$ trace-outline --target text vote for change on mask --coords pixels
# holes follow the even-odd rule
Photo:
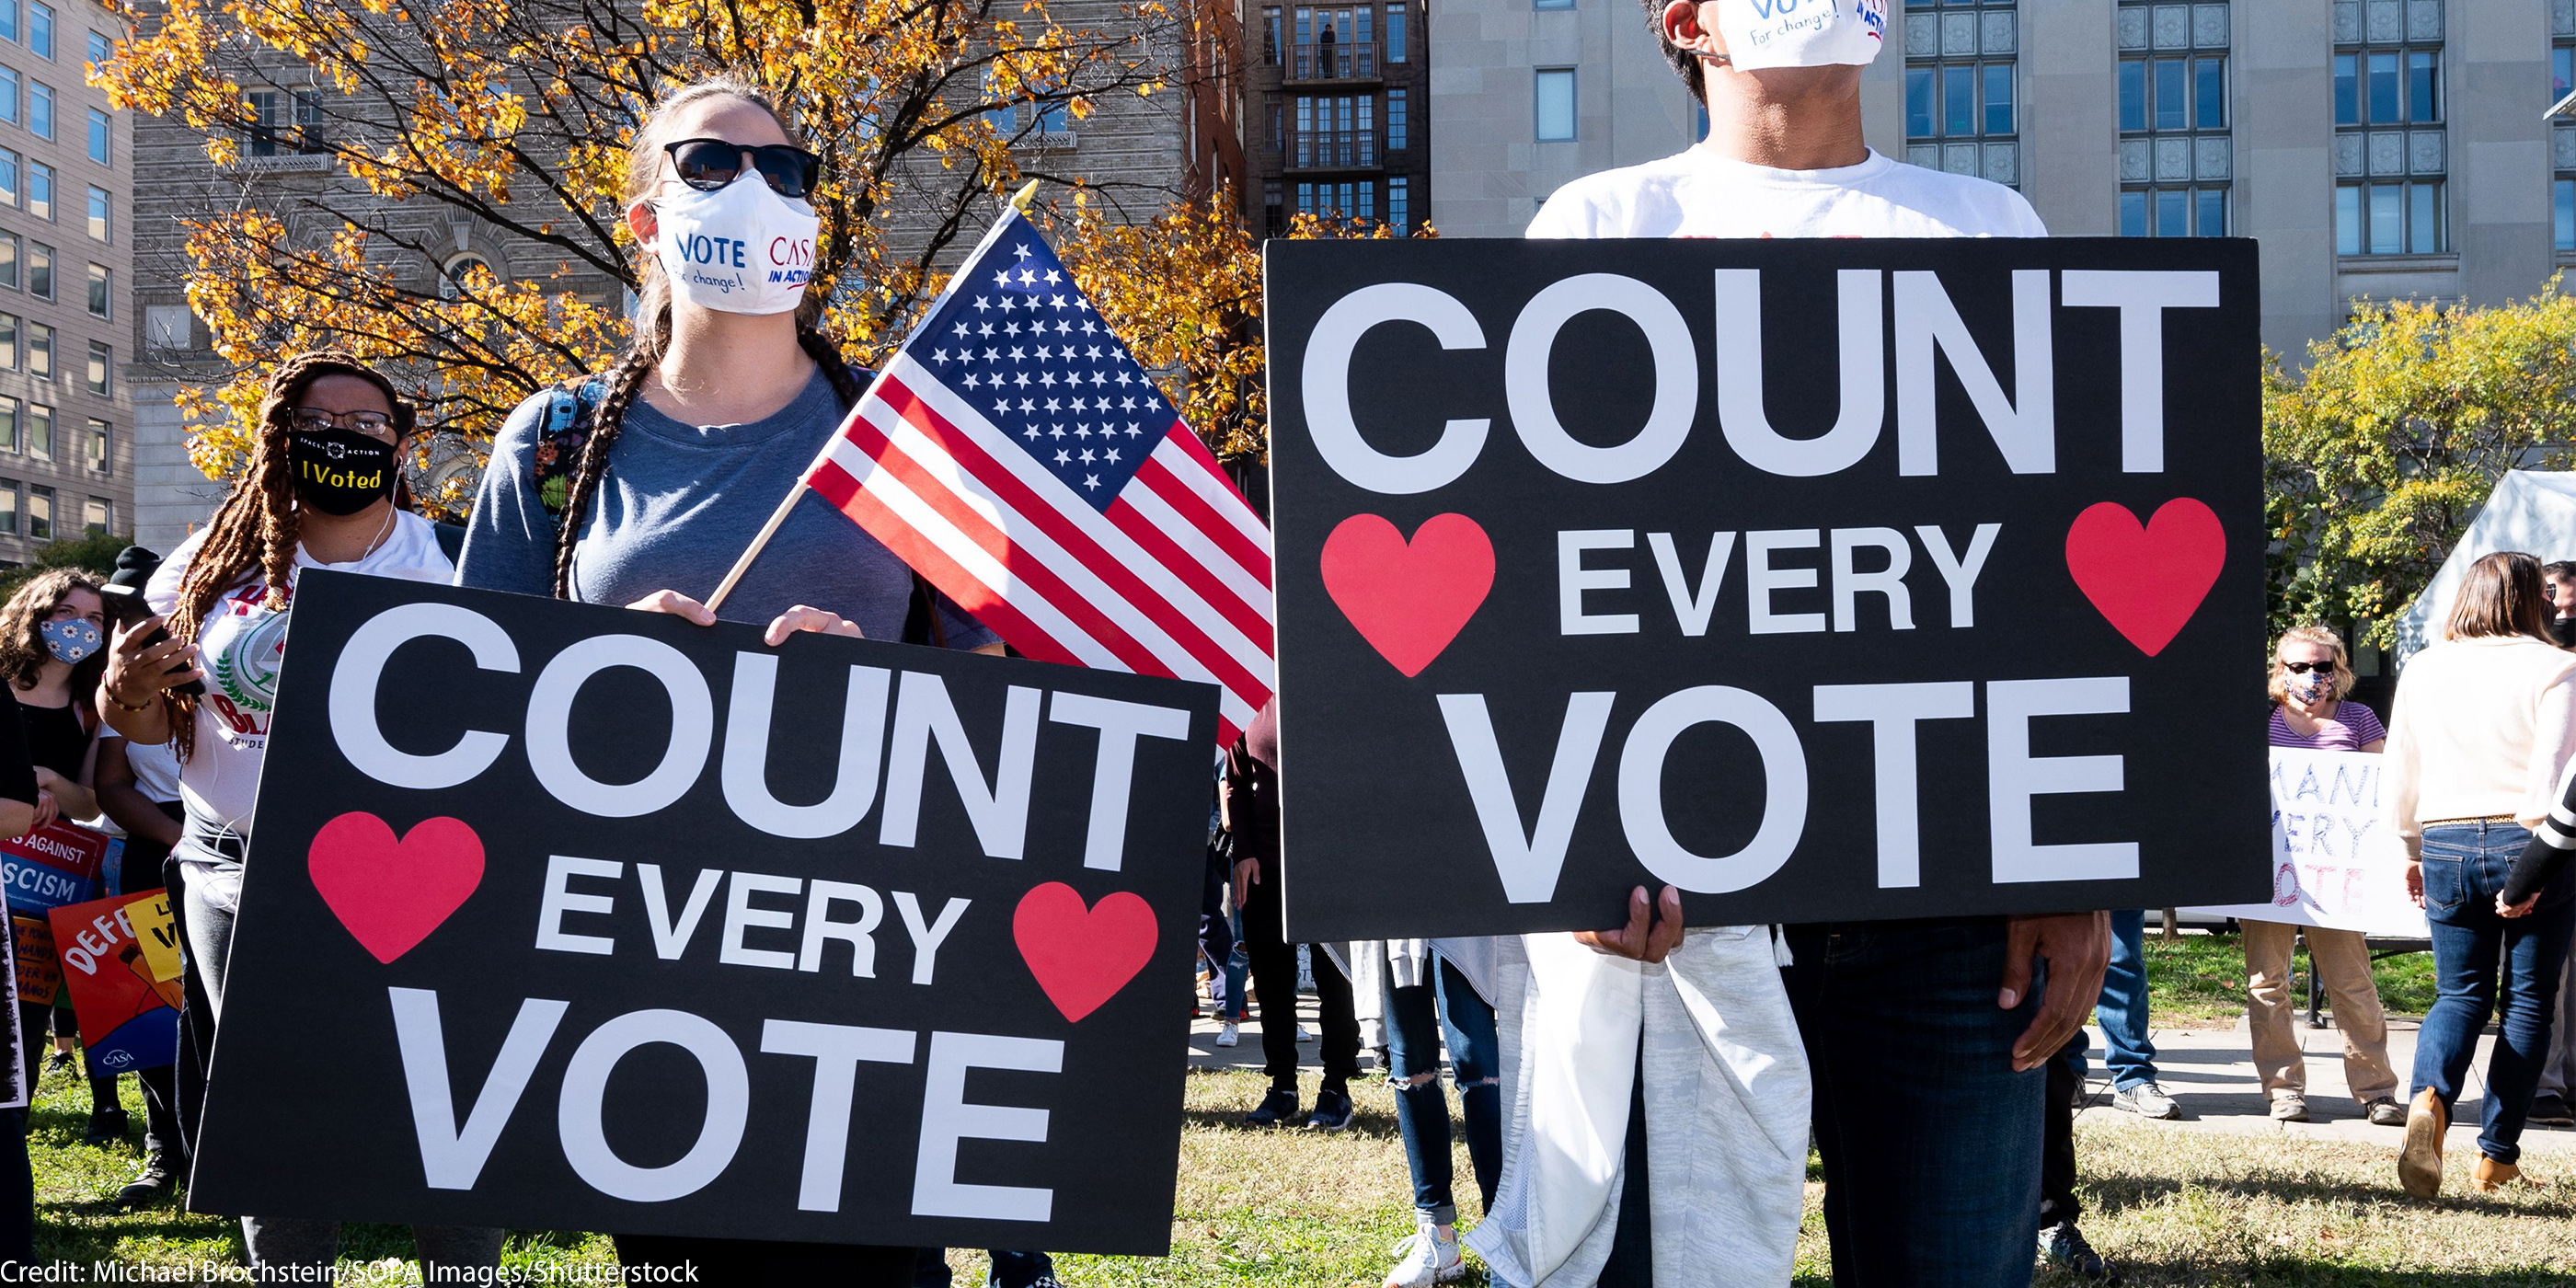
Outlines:
[[[1166,1243],[1180,1119],[1178,1065],[1136,1086],[1135,1051],[1180,1048],[1184,1024],[1163,1000],[1185,986],[1200,884],[1206,753],[1216,737],[1213,687],[819,635],[762,648],[756,628],[318,572],[302,582],[256,819],[268,870],[247,879],[196,1187],[206,1200],[285,1214],[683,1232],[727,1236],[1155,1251]],[[315,1094],[263,1063],[321,1036],[335,1053],[331,1089]]]
[[[2234,882],[2225,855],[2262,849],[2259,744],[2210,736],[2260,703],[2261,577],[2258,344],[2251,244],[2000,239],[1543,241],[1268,249],[1287,911],[1292,936],[1323,939],[1573,929],[1606,924],[1635,884],[1681,887],[1698,925],[2196,903]],[[1444,886],[1433,909],[1400,893],[1426,879]]]

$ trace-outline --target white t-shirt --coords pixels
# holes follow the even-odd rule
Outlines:
[[[290,613],[267,608],[264,582],[255,568],[218,599],[196,635],[206,692],[196,705],[195,746],[181,773],[179,795],[192,821],[221,826],[248,836]],[[294,568],[313,567],[447,584],[455,569],[438,542],[432,522],[398,510],[384,543],[361,559],[346,564],[320,564],[299,547]],[[167,614],[175,605],[181,580],[206,535],[203,528],[181,544],[157,570],[144,592],[152,611]],[[215,855],[183,842],[182,857],[197,862],[216,860]]]
[[[1698,237],[1704,238],[2046,236],[2046,228],[2019,192],[1984,180],[1901,163],[1874,151],[1859,165],[1818,170],[1783,170],[1730,160],[1696,146],[1671,157],[1575,179],[1551,196],[1527,230],[1531,238]]]
[[[181,800],[180,778],[181,770],[174,743],[146,744],[128,742],[126,755],[137,789],[148,799],[157,804]],[[103,740],[125,738],[112,726],[102,724],[98,735]]]

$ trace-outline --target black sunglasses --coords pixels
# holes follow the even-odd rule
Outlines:
[[[821,158],[815,153],[788,144],[744,145],[714,138],[692,138],[669,143],[665,147],[678,177],[690,187],[704,191],[719,191],[740,177],[746,156],[772,189],[787,198],[807,198],[818,182]]]
[[[2303,675],[2315,670],[2331,674],[2334,669],[2334,662],[2310,662],[2301,661],[2280,663],[2288,674]]]

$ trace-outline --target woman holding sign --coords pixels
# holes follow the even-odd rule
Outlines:
[[[257,438],[243,474],[210,522],[178,547],[150,578],[144,597],[155,614],[118,630],[98,695],[108,722],[137,746],[174,742],[182,762],[180,788],[185,819],[176,853],[186,880],[176,895],[188,967],[220,1020],[232,930],[293,590],[300,571],[310,567],[443,583],[453,572],[429,521],[396,504],[399,467],[414,428],[414,412],[387,378],[354,356],[321,351],[286,360],[274,373],[258,413]],[[324,1273],[337,1257],[339,1224],[331,1221],[244,1216],[245,1243],[254,1268],[293,1267],[298,1274]],[[503,1231],[483,1228],[415,1226],[424,1274],[435,1266],[497,1268]]]
[[[2550,1017],[2576,921],[2576,877],[2561,869],[2545,883],[2508,901],[2509,875],[2559,803],[2558,783],[2576,745],[2576,656],[2554,646],[2539,561],[2524,552],[2498,552],[2475,561],[2458,593],[2441,641],[2410,661],[2397,692],[2387,750],[2391,814],[2410,854],[2407,888],[2430,922],[2439,991],[2420,1028],[2399,1178],[2408,1194],[2429,1199],[2441,1189],[2443,1137],[2489,1013],[2501,1011],[2500,1033],[2490,1056],[2474,1184],[2483,1191],[2519,1182],[2518,1141],[2547,1053]]]
[[[2388,1060],[2384,1012],[2371,975],[2369,952],[2362,932],[2319,926],[2299,927],[2283,922],[2242,922],[2249,991],[2249,1019],[2257,1071],[2270,1102],[2271,1118],[2283,1121],[2306,1121],[2304,1051],[2293,1031],[2292,970],[2293,940],[2304,932],[2316,972],[2331,994],[2337,1027],[2344,1036],[2346,1083],[2374,1125],[2402,1125],[2407,1113],[2395,1100],[2396,1075]],[[2267,727],[2270,747],[2379,753],[2387,738],[2378,716],[2366,705],[2348,699],[2354,679],[2342,637],[2325,627],[2305,626],[2286,631],[2278,643],[2268,686],[2274,704]]]
[[[642,247],[634,344],[608,373],[525,401],[497,435],[461,559],[458,584],[671,613],[705,626],[718,618],[700,597],[709,595],[863,392],[862,377],[842,363],[836,343],[814,327],[827,299],[802,269],[727,269],[696,251],[708,245],[786,249],[788,260],[809,265],[819,222],[806,198],[820,178],[820,163],[754,83],[724,74],[670,92],[643,121],[630,146],[623,197],[628,225]],[[1001,651],[993,633],[918,584],[903,562],[816,494],[799,499],[765,552],[721,604],[726,619],[766,623],[771,647],[801,630]],[[906,1286],[913,1281],[914,1249],[619,1234],[619,1257],[630,1265],[719,1267],[744,1281]]]

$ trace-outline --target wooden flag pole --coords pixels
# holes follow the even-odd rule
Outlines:
[[[704,603],[711,613],[719,609],[752,563],[774,536],[807,488],[807,479],[800,477],[714,591]],[[1010,199],[1010,204],[1025,215],[1029,210],[1031,201],[1039,186],[1039,181],[1031,180]]]

